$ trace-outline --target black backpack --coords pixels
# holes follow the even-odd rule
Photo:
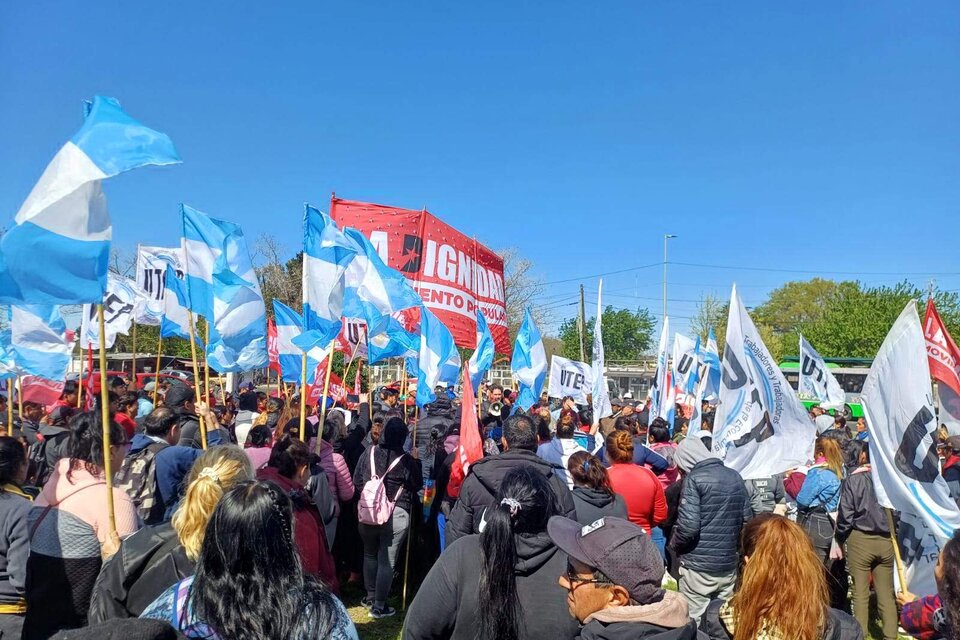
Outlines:
[[[56,433],[50,434],[38,434],[36,442],[29,447],[28,454],[28,480],[30,484],[41,487],[46,483],[53,471],[56,463],[60,458],[62,451],[65,447],[70,433],[69,430],[64,429]]]
[[[121,466],[115,475],[116,486],[126,492],[136,507],[139,515],[145,524],[155,524],[163,521],[164,511],[164,505],[159,495],[156,481],[155,460],[157,453],[171,445],[165,442],[152,442],[146,447],[125,457]]]

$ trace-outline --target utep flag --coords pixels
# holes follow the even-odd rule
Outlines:
[[[22,375],[33,375],[53,381],[63,381],[69,367],[71,346],[66,337],[66,326],[56,305],[10,305],[11,345],[15,364]]]
[[[829,370],[824,360],[811,344],[800,335],[799,339],[800,365],[798,391],[800,398],[816,400],[826,407],[836,409],[842,409],[846,401],[845,393],[837,380]]]
[[[452,336],[449,331],[436,317],[431,311],[423,307],[421,311],[421,327],[418,365],[417,404],[422,407],[436,399],[434,392],[435,387],[441,382],[442,369],[451,359],[456,350]]]
[[[305,338],[311,340],[314,346],[327,346],[341,331],[344,300],[344,275],[347,268],[357,254],[359,249],[355,243],[342,234],[330,218],[312,206],[305,205],[304,220],[303,285],[303,303],[305,326]]]
[[[357,253],[348,266],[344,278],[345,289],[344,294],[343,315],[363,319],[367,324],[372,335],[380,333],[388,321],[385,316],[389,316],[403,309],[420,306],[422,299],[399,272],[385,265],[370,241],[357,230],[348,228],[343,233],[357,246]]]
[[[724,459],[725,465],[738,471],[744,479],[765,478],[807,463],[813,452],[815,426],[763,343],[734,286],[731,294],[719,405],[717,409],[714,429],[713,452]]]
[[[673,364],[673,386],[688,396],[694,393],[699,377],[698,367],[700,344],[699,335],[695,340],[677,333],[675,337],[672,356]]]
[[[100,180],[146,165],[164,165],[181,162],[168,136],[144,126],[127,115],[115,99],[98,96],[92,101],[82,127],[56,154],[16,215],[15,224],[0,240],[0,303],[24,302],[54,304],[100,303],[107,285],[108,263],[112,226]]]
[[[717,341],[712,327],[709,329],[706,349],[701,350],[702,363],[707,367],[706,380],[706,384],[703,390],[703,397],[719,397],[721,382],[721,366]]]
[[[670,400],[670,394],[668,388],[668,365],[667,344],[669,333],[669,321],[665,315],[659,341],[657,361],[657,367],[653,381],[652,390],[652,405],[653,417],[660,417],[669,421],[669,415],[674,408]]]
[[[163,301],[164,297],[166,268],[169,264],[174,269],[176,277],[180,278],[184,277],[184,263],[182,247],[155,247],[139,245],[138,250],[136,273],[136,280],[137,286],[144,300],[135,310],[135,322],[151,326],[160,326],[163,313]]]
[[[951,435],[960,435],[960,350],[948,332],[937,311],[933,299],[928,298],[924,322],[924,336],[926,340],[926,347],[931,375],[937,382],[937,390],[940,402],[940,423],[946,425]]]
[[[592,363],[593,385],[592,394],[593,426],[599,424],[600,419],[612,415],[612,407],[610,403],[609,390],[605,377],[605,359],[602,338],[602,280],[600,280],[598,291],[597,312],[595,323],[592,350]]]
[[[143,300],[133,282],[111,272],[108,277],[108,284],[106,293],[103,299],[105,330],[105,348],[110,348],[115,344],[117,335],[126,335],[130,329],[137,307],[142,306]],[[99,345],[99,323],[97,306],[92,304],[84,304],[80,338],[80,345]]]
[[[469,376],[474,392],[478,391],[480,383],[492,365],[495,351],[495,345],[485,317],[478,306],[476,315],[477,315],[476,347],[468,362]]]
[[[185,282],[177,277],[172,267],[167,265],[164,280],[165,291],[163,299],[163,315],[160,327],[160,334],[162,338],[177,337],[189,340],[190,314],[188,307],[188,299]]]
[[[564,358],[554,355],[551,359],[548,393],[550,397],[560,398],[571,396],[577,404],[587,404],[587,394],[591,392],[593,387],[592,368],[588,364]]]
[[[240,225],[215,219],[185,205],[181,206],[187,287],[193,311],[207,318],[212,326],[206,354],[211,365],[219,372],[239,372],[265,367],[268,363],[266,344],[266,318],[264,302]]]
[[[451,468],[449,481],[447,489],[447,495],[454,498],[458,497],[461,486],[469,471],[470,465],[483,457],[483,448],[478,424],[476,400],[468,371],[464,371],[463,378],[463,390],[460,435],[459,443],[456,450],[456,458]]]
[[[960,526],[960,511],[950,496],[946,482],[939,473],[936,439],[937,425],[933,411],[925,341],[914,301],[910,301],[890,330],[873,362],[861,394],[865,416],[869,425],[871,469],[878,502],[884,507],[900,511],[901,519],[898,534],[906,571],[909,592],[922,596],[937,592],[933,571],[940,549]]]
[[[535,324],[529,308],[527,308],[522,324],[516,336],[513,355],[511,363],[511,370],[518,384],[519,390],[517,401],[519,408],[525,411],[538,401],[543,386],[547,365],[545,351],[539,330]]]

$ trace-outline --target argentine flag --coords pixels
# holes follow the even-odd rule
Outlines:
[[[26,302],[50,304],[101,303],[106,289],[112,225],[101,186],[102,180],[138,167],[179,163],[180,159],[170,139],[130,118],[115,99],[98,96],[87,107],[86,118],[81,128],[56,154],[16,215],[15,224],[0,240],[0,303]]]
[[[362,319],[366,322],[371,335],[381,333],[388,321],[385,317],[401,310],[422,305],[422,300],[418,293],[412,288],[403,275],[396,270],[385,265],[374,247],[364,235],[353,228],[346,228],[343,233],[357,246],[357,253],[346,270],[344,279],[345,289],[344,295],[343,316]]]
[[[189,340],[190,312],[188,308],[188,297],[185,282],[177,277],[174,268],[168,264],[165,271],[164,278],[163,315],[160,327],[160,338],[167,338],[176,337]]]
[[[304,341],[309,341],[312,346],[327,346],[341,332],[344,297],[344,273],[359,251],[359,247],[342,233],[328,216],[310,205],[305,205],[304,221],[303,286],[303,302],[305,329],[300,345],[305,346]]]
[[[425,307],[420,307],[421,317],[420,324],[421,328],[419,354],[418,362],[417,403],[422,407],[436,399],[434,390],[443,379],[446,366],[449,374],[449,364],[456,353],[459,360],[452,335],[447,327],[431,312]]]
[[[529,308],[526,308],[523,322],[516,336],[513,356],[511,364],[511,370],[518,383],[519,389],[517,404],[522,410],[527,410],[538,401],[543,385],[546,373],[547,364],[545,352],[540,333],[534,322]]]
[[[386,322],[386,329],[381,333],[370,337],[368,343],[368,363],[372,365],[389,358],[416,356],[419,351],[420,341],[418,335],[407,331],[397,319],[390,317]]]
[[[495,346],[486,320],[478,304],[476,314],[476,348],[468,362],[469,375],[474,391],[478,393],[480,382],[492,366],[495,352]]]
[[[58,382],[65,378],[70,362],[71,345],[66,338],[66,326],[56,305],[11,305],[9,315],[11,327],[11,345],[15,364],[20,375],[32,375]]]
[[[17,377],[17,372],[11,345],[11,331],[9,328],[0,332],[0,380],[12,379]],[[8,397],[8,401],[12,401],[12,395]]]
[[[266,341],[266,313],[263,299],[242,230],[238,224],[215,219],[185,205],[181,205],[187,288],[192,310],[207,318],[211,325],[210,340],[205,351],[212,367],[220,372],[239,372],[265,367],[268,361]]]
[[[277,329],[277,346],[278,358],[282,373],[282,379],[286,382],[301,382],[303,350],[296,343],[302,331],[303,320],[301,315],[289,307],[274,299],[275,324]],[[326,358],[330,350],[317,347],[307,350],[306,384],[311,385],[315,383],[317,366]]]

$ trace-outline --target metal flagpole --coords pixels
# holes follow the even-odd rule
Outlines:
[[[306,394],[307,372],[307,353],[303,350],[302,359],[300,402],[299,433],[301,442],[306,442],[305,432],[306,416]]]
[[[189,319],[188,325],[191,350],[192,366],[195,384],[195,388],[199,383],[200,379],[197,357],[194,320],[192,311],[188,311]],[[206,428],[204,417],[198,415],[202,447],[205,451],[207,447]]]
[[[107,491],[107,497],[108,519],[109,525],[107,538],[115,540],[119,543],[117,535],[113,491],[113,473],[111,467],[111,445],[110,432],[109,393],[105,374],[106,368],[105,326],[103,304],[97,304],[99,329],[99,364],[101,373],[100,388],[100,403],[103,445],[103,465]]]

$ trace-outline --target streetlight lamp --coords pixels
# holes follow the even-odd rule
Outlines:
[[[668,240],[676,238],[679,236],[672,234],[664,234],[663,259],[663,322],[666,322],[667,314],[667,256]]]

